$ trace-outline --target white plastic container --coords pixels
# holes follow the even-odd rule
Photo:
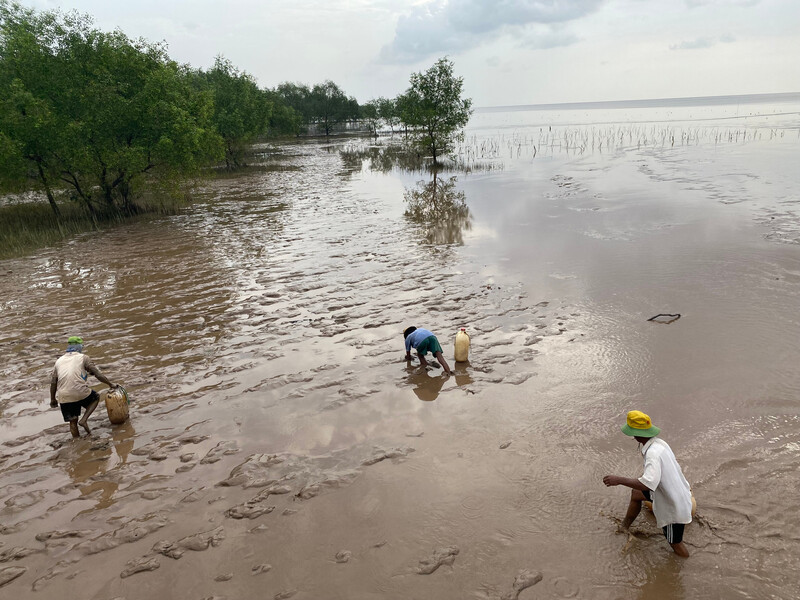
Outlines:
[[[129,405],[127,393],[122,386],[118,386],[108,391],[105,398],[106,409],[108,414],[109,419],[112,424],[120,424],[125,422],[129,416]]]
[[[461,328],[457,333],[455,339],[455,352],[454,354],[455,362],[467,362],[468,358],[470,343],[470,338],[465,328]]]

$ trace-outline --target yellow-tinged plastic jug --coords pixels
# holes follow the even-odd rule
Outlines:
[[[454,357],[456,362],[467,362],[468,358],[470,343],[470,337],[466,332],[465,328],[461,328],[456,334],[455,343],[455,355]]]
[[[106,408],[110,422],[113,424],[120,424],[125,422],[129,416],[129,405],[128,396],[125,390],[122,386],[118,386],[108,391],[106,395],[105,400]]]

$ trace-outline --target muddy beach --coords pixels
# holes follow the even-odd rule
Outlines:
[[[88,236],[0,264],[0,326],[7,346],[0,389],[0,592],[16,598],[458,598],[584,598],[588,599],[797,598],[800,518],[790,502],[799,483],[800,319],[795,315],[800,282],[799,103],[722,107],[477,113],[460,152],[467,167],[430,176],[375,151],[367,158],[363,140],[308,141],[265,147],[258,168],[203,183],[186,212]],[[698,516],[685,532],[691,558],[674,558],[651,517],[639,517],[632,538],[615,533],[628,493],[601,484],[605,473],[641,474],[636,444],[618,431],[627,409],[650,413],[674,450],[698,501]],[[130,422],[112,427],[101,406],[93,419],[93,435],[73,442],[59,412],[48,409],[49,371],[70,334],[83,335],[86,351],[112,380],[124,383],[132,399]],[[404,362],[402,330],[412,324],[437,332],[455,375]],[[472,334],[470,363],[452,365],[453,339],[460,326]],[[647,321],[661,312],[682,315],[670,324]]]

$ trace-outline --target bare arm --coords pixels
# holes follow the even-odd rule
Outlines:
[[[87,357],[85,360],[84,366],[87,372],[91,374],[101,382],[105,384],[110,388],[114,387],[114,384],[106,377],[103,374],[97,366]]]
[[[613,486],[622,485],[640,491],[651,491],[645,484],[641,483],[638,479],[622,477],[613,475],[608,475],[603,478],[603,483],[607,486]]]

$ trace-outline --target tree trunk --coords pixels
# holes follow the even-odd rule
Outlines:
[[[56,217],[56,218],[60,220],[61,216],[60,210],[55,200],[40,161],[36,161],[37,166],[40,178],[45,189],[46,195],[49,203]]]

